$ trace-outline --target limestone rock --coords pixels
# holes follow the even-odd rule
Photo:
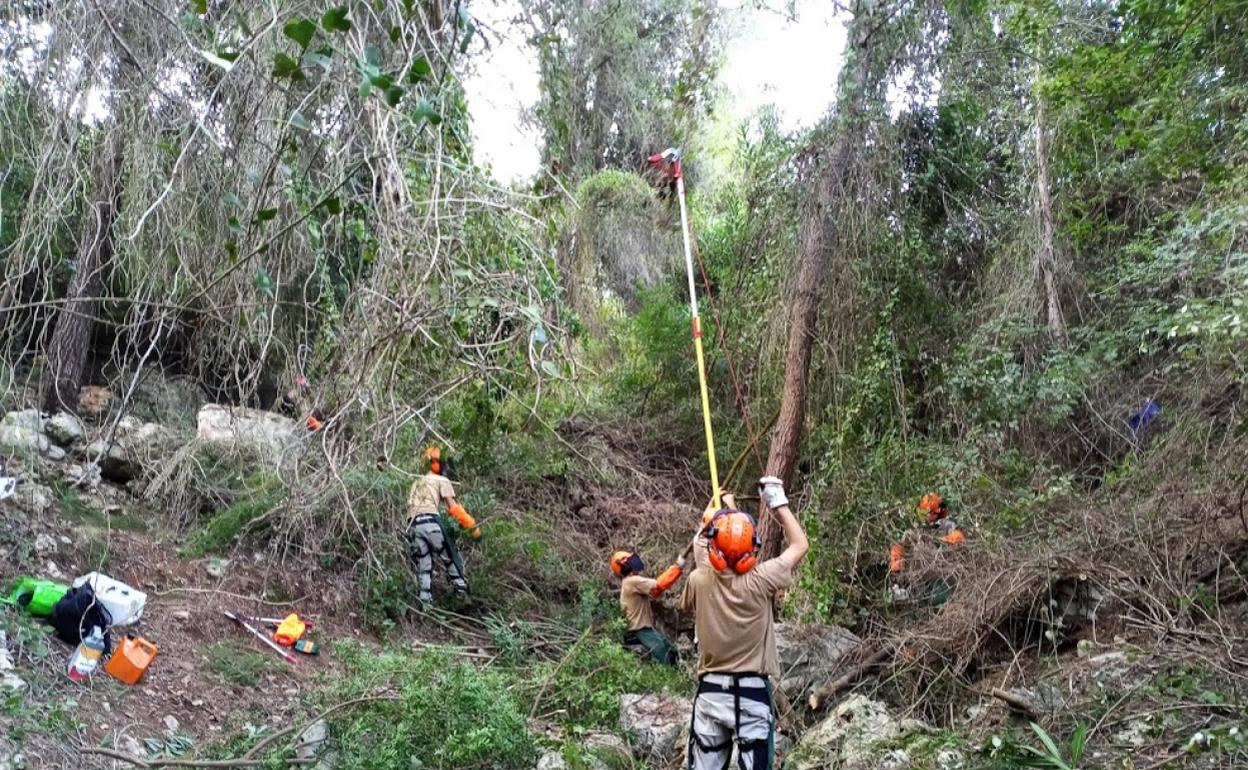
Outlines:
[[[0,676],[0,691],[11,694],[24,692],[28,687],[27,682],[17,675],[10,671],[5,671]]]
[[[0,422],[0,447],[11,450],[21,450],[41,453],[46,452],[50,445],[50,441],[44,431],[42,414],[35,408],[7,413]]]
[[[622,694],[620,698],[620,724],[622,729],[633,737],[635,754],[656,766],[665,766],[676,751],[681,749],[680,738],[683,730],[687,728],[692,706],[690,699],[656,694]]]
[[[155,467],[167,457],[176,442],[175,434],[163,426],[153,423],[144,423],[128,416],[119,421],[110,444],[104,436],[85,446],[85,457],[90,462],[95,461],[97,457],[101,475],[106,478],[123,484],[140,476],[145,468]]]
[[[631,750],[626,742],[615,734],[604,732],[590,732],[583,737],[581,742],[584,747],[601,759],[606,759],[611,766],[627,766],[631,764]]]
[[[306,761],[314,759],[323,749],[328,737],[328,724],[323,720],[318,720],[311,724],[300,733],[296,739],[295,750],[296,759]]]
[[[568,770],[569,765],[560,751],[542,751],[534,770]],[[608,765],[593,755],[582,758],[581,763],[576,766],[587,768],[587,770],[610,770]],[[628,766],[630,759],[620,766]]]
[[[843,628],[829,625],[804,625],[789,623],[776,624],[776,642],[781,674],[780,686],[792,701],[805,701],[811,690],[840,675],[840,663],[848,655],[860,647],[862,641],[851,632]]]
[[[544,751],[539,758],[534,770],[567,770],[567,764],[561,753],[554,751]]]
[[[50,440],[63,447],[68,447],[84,440],[86,434],[83,424],[75,415],[62,411],[47,420],[44,426],[44,430]]]
[[[45,512],[53,506],[54,494],[50,488],[28,480],[23,480],[18,486],[12,499],[17,506],[26,511],[33,514],[40,514]]]
[[[882,766],[893,747],[888,745],[910,734],[925,730],[927,726],[913,720],[896,720],[883,704],[860,695],[853,695],[840,703],[828,717],[806,733],[789,756],[786,766],[794,770],[816,770],[827,767],[837,767],[846,770],[865,770]]]
[[[197,438],[206,443],[235,448],[251,449],[275,464],[280,464],[299,445],[302,434],[301,427],[294,420],[272,412],[245,408],[229,408],[215,404],[209,404],[200,409],[197,420]]]
[[[36,553],[42,555],[51,553],[55,553],[58,548],[58,543],[55,537],[46,533],[39,533],[35,539],[34,546]]]

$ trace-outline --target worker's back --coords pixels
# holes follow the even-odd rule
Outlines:
[[[454,491],[450,481],[444,476],[430,471],[415,480],[409,492],[408,501],[408,507],[409,515],[439,513],[441,503],[445,500],[454,497]]]
[[[680,601],[681,610],[693,611],[699,646],[698,673],[752,673],[770,676],[779,676],[776,649],[772,598],[776,592],[793,584],[792,570],[781,560],[773,559],[759,565],[745,574],[711,569],[697,569],[690,577]]]

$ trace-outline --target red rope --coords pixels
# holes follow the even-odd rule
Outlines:
[[[738,408],[742,416],[753,453],[760,469],[765,472],[765,466],[759,450],[758,437],[754,429],[746,400],[741,389],[734,364],[727,345],[719,315],[712,294],[708,276],[694,234],[691,221],[689,226],[693,253],[697,260],[710,310],[722,351],[725,357]]]

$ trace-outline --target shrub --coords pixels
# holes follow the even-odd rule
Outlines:
[[[331,732],[338,744],[338,767],[348,770],[409,770],[413,767],[516,768],[531,766],[536,755],[533,737],[527,729],[525,717],[500,675],[455,660],[452,652],[434,647],[412,656],[391,651],[380,653],[356,644],[337,647],[348,675],[331,690],[324,700],[328,706],[384,691],[394,694],[394,698],[366,702],[343,711],[331,719]]]
[[[621,694],[657,692],[688,695],[693,689],[692,680],[684,669],[647,662],[641,662],[618,642],[624,631],[622,622],[617,622],[608,629],[608,638],[587,640],[569,651],[564,661],[543,663],[528,680],[536,690],[545,687],[539,708],[543,711],[563,710],[563,720],[574,728],[591,729],[614,729],[619,723],[619,699]]]

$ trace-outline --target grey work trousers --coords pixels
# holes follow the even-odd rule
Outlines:
[[[688,751],[688,770],[728,770],[735,745],[738,750],[738,767],[742,770],[771,770],[774,752],[774,721],[770,683],[765,677],[748,674],[705,674],[700,680],[694,703]]]
[[[431,604],[433,600],[432,588],[433,566],[435,556],[441,561],[446,570],[452,587],[459,593],[468,593],[468,585],[462,563],[457,556],[437,515],[422,515],[414,518],[408,528],[407,537],[410,558],[416,567],[419,589],[419,601],[425,605]]]

